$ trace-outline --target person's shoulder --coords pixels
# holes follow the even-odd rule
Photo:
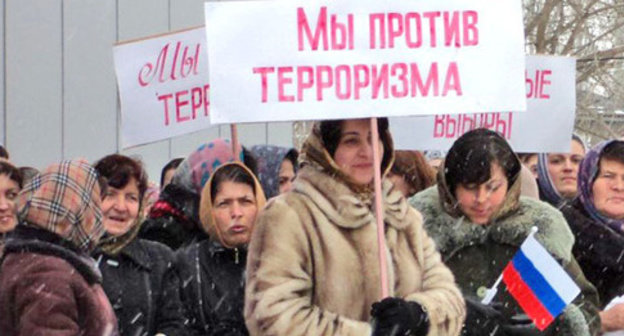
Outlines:
[[[422,213],[435,213],[441,211],[439,196],[437,185],[435,185],[430,187],[415,194],[415,195],[408,199],[409,204],[414,208]]]

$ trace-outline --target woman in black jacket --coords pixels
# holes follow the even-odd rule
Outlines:
[[[205,186],[202,192],[200,208],[201,225],[211,239],[196,243],[177,252],[177,261],[182,283],[182,298],[191,319],[190,323],[192,335],[227,336],[241,336],[248,335],[243,315],[244,302],[245,274],[247,247],[257,214],[264,205],[265,201],[263,190],[252,172],[241,163],[233,162],[218,167]]]
[[[164,334],[168,336],[179,335],[186,335],[184,324],[185,320],[179,294],[179,279],[173,266],[174,254],[169,248],[159,243],[136,238],[140,225],[141,201],[147,186],[147,177],[140,162],[122,155],[114,154],[103,158],[94,165],[99,174],[107,180],[108,187],[102,198],[102,209],[106,234],[100,243],[99,249],[94,254],[103,276],[103,286],[118,319],[120,334],[130,336]]]
[[[571,204],[564,206],[561,210],[568,222],[575,237],[573,252],[587,278],[596,286],[599,294],[602,312],[600,314],[603,331],[607,331],[624,329],[624,322],[620,321],[624,313],[624,304],[619,304],[608,310],[604,310],[605,306],[616,297],[624,295],[624,141],[611,140],[601,143],[588,152],[579,167],[578,184],[579,196]]]

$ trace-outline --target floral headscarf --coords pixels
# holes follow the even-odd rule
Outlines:
[[[228,139],[217,139],[213,141],[202,145],[189,155],[177,168],[172,179],[172,183],[198,195],[200,195],[203,187],[210,177],[216,168],[225,163],[235,161],[232,145]],[[243,151],[239,144],[238,153],[239,151],[239,160],[243,162]]]
[[[593,197],[593,184],[599,172],[599,165],[600,159],[604,150],[608,145],[617,140],[609,140],[600,143],[586,153],[585,157],[580,163],[578,179],[579,200],[583,204],[584,208],[591,218],[598,222],[605,224],[612,228],[618,232],[623,232],[624,220],[618,220],[607,217],[603,215],[596,209]]]
[[[291,151],[297,151],[293,148],[290,148],[267,145],[256,145],[251,148],[251,152],[256,156],[258,168],[257,167],[258,176],[264,192],[267,198],[271,198],[279,194],[279,174],[282,162]],[[296,174],[297,168],[298,168],[296,164],[292,165]]]
[[[100,189],[97,173],[93,167],[84,160],[64,161],[50,166],[43,172],[32,179],[21,192],[18,199],[18,216],[20,225],[36,226],[56,234],[71,242],[78,248],[84,251],[90,251],[96,246],[104,231],[101,208]]]

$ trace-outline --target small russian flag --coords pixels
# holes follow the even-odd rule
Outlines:
[[[579,288],[562,267],[534,237],[534,230],[522,244],[519,250],[504,270],[502,276],[508,290],[528,316],[532,319],[537,328],[542,332],[558,316],[569,303],[573,301],[580,292]]]

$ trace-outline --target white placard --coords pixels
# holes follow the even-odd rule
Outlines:
[[[193,132],[210,127],[209,114],[209,93],[205,29],[201,27],[180,32],[120,44],[114,47],[114,60],[119,90],[121,109],[122,148],[126,148]]]
[[[390,125],[396,149],[441,150],[446,151],[459,136],[474,128],[484,127],[500,132],[517,152],[569,152],[574,123],[576,106],[575,71],[575,58],[550,56],[526,56],[526,90],[527,112],[508,112],[427,116],[390,118]]]
[[[213,2],[205,3],[207,37],[211,84],[211,120],[212,124],[269,121],[308,120],[507,110],[524,110],[524,41],[521,0],[499,0],[494,6],[490,0],[455,0],[433,1],[395,0],[265,0]]]

